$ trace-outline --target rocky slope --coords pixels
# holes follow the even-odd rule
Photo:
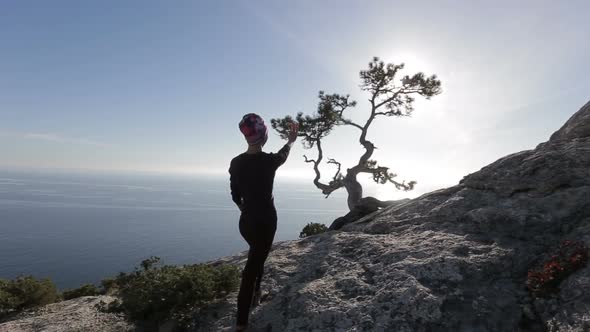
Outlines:
[[[110,296],[97,296],[95,297],[83,297],[48,305],[44,307],[28,311],[19,315],[13,320],[0,325],[0,332],[83,332],[83,331],[118,332],[134,331],[136,327],[132,324],[127,322],[123,317],[114,314],[101,312],[96,307],[101,301],[105,303],[110,303],[114,298]]]
[[[269,256],[263,289],[266,294],[263,303],[252,311],[250,331],[554,331],[590,331],[590,265],[578,271],[563,282],[558,293],[547,299],[532,299],[525,286],[528,270],[538,266],[563,239],[583,241],[590,247],[590,103],[588,103],[546,142],[534,149],[509,155],[466,177],[456,186],[427,194],[415,199],[387,208],[333,231],[301,240],[277,243]],[[195,315],[196,331],[230,331],[235,321],[235,294]],[[68,331],[60,328],[69,321],[94,320],[93,316],[68,316],[67,306],[61,314],[45,313],[0,325],[0,331],[12,331],[11,327],[23,328],[15,331],[33,331],[32,326],[41,326],[36,331]],[[73,328],[69,331],[125,331],[128,325],[87,325],[82,329]],[[244,254],[215,261],[245,264]],[[124,324],[114,319],[111,324]]]
[[[509,155],[466,177],[456,186],[427,194],[403,204],[388,208],[335,231],[305,239],[277,244],[268,259],[264,288],[269,294],[265,302],[253,311],[251,321],[254,330],[295,331],[590,331],[590,265],[576,272],[562,283],[558,294],[548,299],[534,300],[525,287],[527,271],[546,259],[549,252],[565,239],[583,241],[590,247],[590,103],[588,103],[546,142],[534,149]],[[224,330],[234,322],[235,299],[231,298],[199,315],[197,321],[202,331]],[[222,261],[243,263],[244,256],[227,258]]]

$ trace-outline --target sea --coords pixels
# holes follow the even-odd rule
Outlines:
[[[98,283],[104,278],[113,276],[120,272],[129,272],[143,260],[152,256],[159,256],[164,264],[191,264],[205,262],[219,257],[236,254],[247,249],[246,243],[241,237],[238,229],[239,211],[230,199],[228,178],[224,176],[190,176],[147,174],[33,171],[0,171],[0,278],[9,279],[22,275],[31,275],[37,278],[51,278],[60,289],[74,288],[86,283]],[[335,218],[347,213],[345,192],[335,192],[327,200],[313,185],[310,179],[294,179],[276,178],[274,194],[279,219],[275,242],[296,239],[304,226],[311,221],[329,225]]]

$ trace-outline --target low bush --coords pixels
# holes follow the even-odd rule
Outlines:
[[[76,298],[84,296],[96,296],[101,294],[101,292],[95,285],[91,284],[85,284],[78,288],[64,291],[62,294],[64,300],[67,300]]]
[[[109,310],[121,311],[131,319],[158,323],[171,319],[176,319],[182,323],[186,323],[191,313],[215,299],[220,298],[237,289],[239,282],[239,271],[236,266],[226,265],[215,266],[204,264],[187,265],[181,266],[159,265],[159,257],[153,257],[142,262],[140,266],[130,273],[121,273],[110,283],[110,287],[116,287],[117,293],[121,300],[110,306]]]
[[[323,224],[319,223],[315,223],[311,222],[313,223],[308,223],[302,230],[300,233],[299,238],[304,238],[308,236],[319,234],[327,231],[329,229]]]
[[[56,302],[60,300],[60,297],[56,287],[50,279],[36,279],[31,276],[22,276],[11,280],[0,279],[0,319],[10,314],[21,310]]]
[[[107,294],[111,294],[115,292],[117,288],[116,284],[116,280],[113,278],[106,278],[102,280],[101,279],[101,283],[102,293]]]
[[[528,288],[535,297],[543,297],[556,292],[561,282],[571,274],[584,266],[588,260],[588,249],[583,242],[567,241],[561,243],[554,254],[543,265],[540,269],[529,271],[526,283]]]

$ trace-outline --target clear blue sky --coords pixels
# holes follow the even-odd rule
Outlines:
[[[0,168],[62,168],[200,173],[225,173],[230,159],[246,147],[236,125],[244,113],[257,112],[266,119],[315,110],[317,90],[350,94],[360,102],[353,117],[361,120],[366,109],[366,97],[358,89],[358,73],[375,54],[387,61],[406,62],[408,69],[438,74],[442,80],[444,93],[428,102],[418,102],[413,118],[383,120],[375,125],[369,135],[379,148],[376,157],[404,178],[417,180],[421,186],[417,193],[433,188],[456,183],[461,177],[506,154],[533,147],[545,139],[590,98],[590,21],[587,17],[590,5],[585,1],[177,1],[4,1],[0,3]],[[349,131],[336,132],[327,142],[327,155],[352,164],[361,150]],[[302,160],[303,149],[298,146],[280,176],[313,176]],[[280,148],[280,139],[272,135],[267,150]]]

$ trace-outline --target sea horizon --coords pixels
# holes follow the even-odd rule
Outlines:
[[[124,272],[130,271],[144,259],[154,256],[161,257],[163,264],[190,264],[201,263],[247,250],[246,242],[241,238],[238,229],[239,211],[230,200],[228,176],[212,176],[111,172],[94,172],[59,170],[5,170],[0,170],[0,278],[9,279],[22,275],[32,275],[37,278],[51,278],[60,289],[73,288],[86,283],[98,283],[103,279]],[[303,226],[309,222],[318,222],[329,225],[331,221],[347,212],[345,192],[336,192],[327,199],[313,186],[310,179],[303,181],[277,176],[274,195],[279,218],[275,242],[297,239]]]

